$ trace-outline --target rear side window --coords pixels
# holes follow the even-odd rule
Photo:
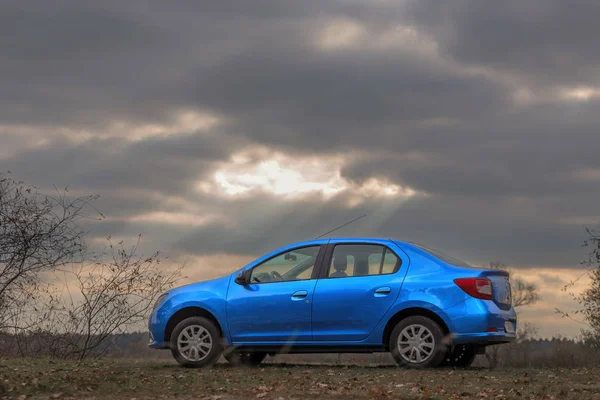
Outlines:
[[[451,265],[460,267],[473,268],[471,265],[465,262],[458,260],[439,251],[431,249],[419,244],[415,243],[410,243],[444,262]]]
[[[397,272],[401,264],[401,259],[385,246],[365,244],[340,244],[342,245],[335,245],[328,273],[328,277],[333,278],[390,274]]]

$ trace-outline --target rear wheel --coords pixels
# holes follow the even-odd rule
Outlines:
[[[197,368],[209,366],[215,363],[222,353],[221,337],[218,329],[213,322],[203,317],[189,317],[177,324],[170,337],[170,348],[173,356],[179,364],[186,367]]]
[[[411,316],[400,321],[393,330],[390,336],[390,347],[391,353],[397,363],[401,366],[411,368],[418,368],[437,367],[442,361],[445,354],[445,346],[443,343],[444,332],[437,323],[429,318],[422,316]]]
[[[230,351],[224,353],[224,358],[231,364],[235,366],[255,366],[259,365],[263,362],[267,355],[267,353],[263,352],[238,352]]]
[[[477,354],[477,350],[475,346],[470,344],[463,344],[461,345],[454,346],[452,350],[446,354],[444,359],[440,365],[441,366],[446,366],[464,368],[469,367],[473,362]]]

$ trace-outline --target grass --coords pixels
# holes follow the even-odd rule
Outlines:
[[[291,399],[483,399],[600,399],[600,369],[523,369],[491,370],[481,369],[458,370],[444,369],[414,371],[385,366],[282,364],[270,363],[258,368],[235,368],[221,363],[209,369],[195,370],[181,368],[171,361],[111,360],[91,361],[81,364],[74,361],[66,361],[31,359],[2,359],[0,363],[0,398],[109,398],[113,399],[174,398],[189,399],[193,398],[217,400],[262,399],[286,400]]]

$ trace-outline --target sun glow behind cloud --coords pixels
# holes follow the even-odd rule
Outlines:
[[[248,171],[218,171],[215,175],[215,180],[227,194],[235,194],[244,193],[250,191],[254,188],[260,188],[277,195],[281,195],[300,194],[310,192],[320,192],[327,196],[335,194],[344,189],[343,184],[337,175],[331,178],[321,177],[306,177],[300,170],[285,166],[277,160],[266,160],[260,162]]]
[[[561,97],[566,100],[583,102],[588,101],[592,99],[600,97],[600,89],[593,87],[578,87],[565,89],[561,92]]]
[[[198,186],[199,191],[213,194],[218,193],[225,196],[247,196],[257,192],[263,192],[290,199],[296,199],[303,196],[318,195],[327,199],[342,193],[351,193],[358,196],[350,205],[356,205],[361,203],[363,199],[373,197],[396,197],[406,199],[418,194],[413,189],[374,177],[359,183],[349,181],[341,175],[341,169],[344,164],[344,157],[337,155],[332,155],[325,157],[295,157],[280,153],[273,153],[264,149],[235,154],[229,162],[222,165],[215,172],[212,180],[200,182]]]

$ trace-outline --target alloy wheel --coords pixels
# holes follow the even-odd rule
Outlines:
[[[182,357],[189,361],[196,362],[203,360],[209,355],[213,345],[213,341],[211,336],[207,329],[199,325],[190,325],[182,330],[177,339],[177,348]]]
[[[397,344],[398,354],[405,360],[410,363],[417,364],[421,363],[429,359],[434,352],[435,346],[435,341],[434,336],[428,328],[419,324],[413,324],[404,328],[398,337]]]

